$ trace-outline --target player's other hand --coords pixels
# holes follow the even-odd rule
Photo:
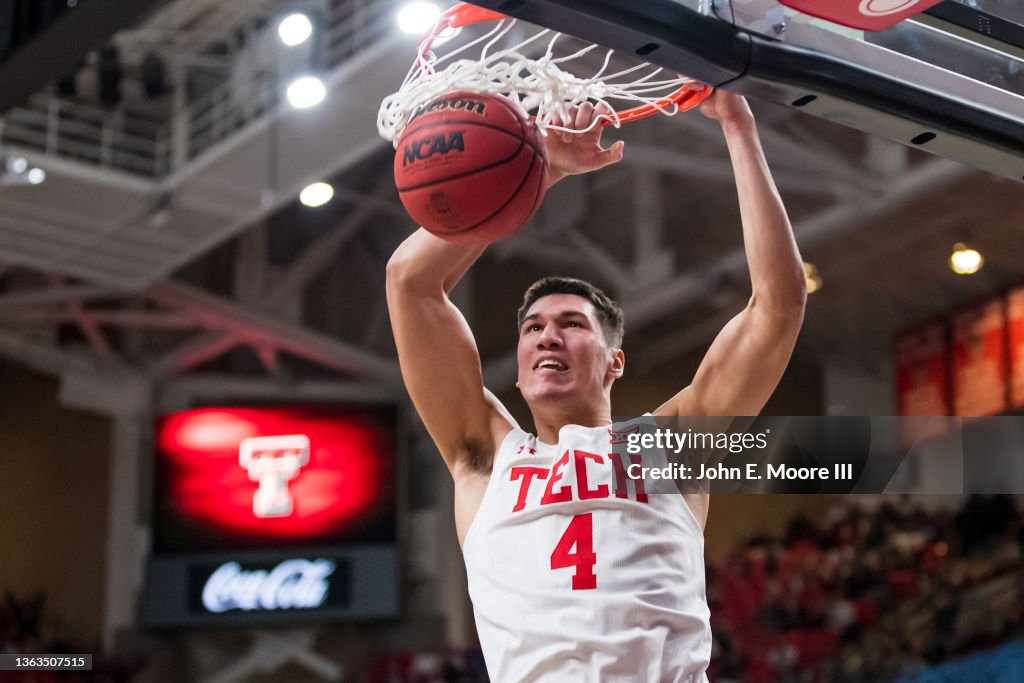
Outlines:
[[[709,118],[717,120],[724,126],[747,123],[753,123],[754,119],[752,112],[745,98],[739,95],[718,89],[706,100],[700,106],[701,113]]]
[[[590,172],[620,161],[623,156],[624,142],[619,141],[607,148],[601,147],[601,137],[604,126],[598,124],[592,130],[583,134],[549,130],[545,139],[549,165],[548,182],[549,186],[567,176]],[[570,108],[568,112],[568,120],[564,120],[560,117],[555,117],[551,124],[579,130],[587,128],[599,115],[612,116],[611,109],[605,105],[595,106],[588,101],[579,106]]]

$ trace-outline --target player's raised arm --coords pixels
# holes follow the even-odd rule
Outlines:
[[[751,278],[752,295],[745,309],[730,321],[716,338],[696,372],[692,384],[658,409],[658,415],[758,415],[776,387],[789,361],[802,323],[807,293],[803,266],[786,212],[772,178],[759,141],[752,113],[743,98],[723,91],[719,91],[702,105],[702,113],[722,123],[736,179],[743,229],[744,244]]]
[[[498,442],[513,426],[494,396],[484,389],[479,354],[471,331],[462,314],[448,298],[448,294],[483,251],[484,247],[453,244],[435,236],[421,228],[402,243],[390,259],[387,269],[387,300],[403,378],[416,409],[453,475],[460,466],[492,457]]]

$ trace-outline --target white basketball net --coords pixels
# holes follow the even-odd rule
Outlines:
[[[536,122],[542,133],[552,130],[576,133],[588,132],[605,120],[618,127],[621,119],[609,100],[622,100],[638,105],[649,105],[668,116],[676,113],[679,107],[663,98],[685,85],[700,90],[702,85],[692,79],[680,76],[665,79],[664,68],[644,62],[607,74],[615,51],[592,44],[565,56],[555,57],[556,44],[564,35],[546,29],[510,47],[499,47],[516,23],[515,19],[498,20],[488,33],[444,55],[439,55],[431,48],[432,38],[441,30],[442,18],[421,45],[417,58],[400,89],[383,100],[379,111],[378,128],[381,136],[395,144],[406,126],[421,106],[452,91],[465,90],[477,93],[501,94],[518,103],[524,111],[536,110]],[[613,114],[595,118],[585,130],[560,125],[569,120],[569,109],[590,100],[607,105]],[[598,49],[607,49],[601,67],[588,78],[577,77],[561,67]],[[526,52],[528,47],[537,48],[541,38],[549,37],[547,47],[539,57],[530,57]],[[483,43],[482,54],[478,59],[465,57],[454,59]]]

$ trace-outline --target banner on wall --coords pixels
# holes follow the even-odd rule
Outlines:
[[[952,346],[953,414],[966,417],[995,415],[1007,411],[1007,386],[1008,372],[1006,360],[1006,316],[1004,302],[1000,299],[955,315],[952,322]]]
[[[895,349],[896,356],[895,373],[897,416],[943,416],[950,415],[947,328],[943,323],[936,323],[906,333],[897,338]],[[906,443],[943,434],[946,430],[945,422],[941,420],[912,422],[916,431],[903,431],[901,441]]]
[[[1024,407],[1024,287],[1009,292],[1007,300],[1009,351],[1008,355],[1010,366],[1010,398],[1011,408],[1016,409]]]
[[[896,340],[896,376],[897,414],[907,416],[936,416],[949,414],[949,386],[946,362],[947,358],[947,341],[945,324],[938,323],[909,332]]]

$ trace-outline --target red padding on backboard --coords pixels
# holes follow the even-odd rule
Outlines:
[[[778,0],[781,4],[803,13],[849,27],[872,32],[884,30],[941,2],[943,0]]]

